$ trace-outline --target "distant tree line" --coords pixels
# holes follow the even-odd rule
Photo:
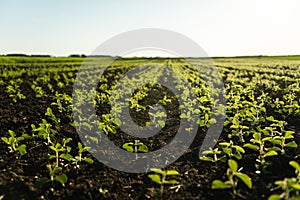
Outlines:
[[[6,54],[6,56],[22,57],[51,57],[51,55],[38,55],[40,54],[33,55],[21,54],[16,53],[12,54]]]
[[[25,54],[15,53],[11,53],[13,54],[7,54],[4,56],[19,57],[54,57],[50,55],[35,54],[31,55]],[[108,55],[93,55],[77,54],[72,54],[67,57],[74,58],[79,58],[94,57],[112,57]]]

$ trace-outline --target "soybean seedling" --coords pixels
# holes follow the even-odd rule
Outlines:
[[[252,182],[251,178],[247,175],[243,173],[240,172],[241,169],[238,170],[238,166],[237,162],[231,159],[227,161],[229,162],[228,163],[227,176],[228,180],[224,182],[220,180],[213,180],[211,188],[214,189],[226,189],[231,188],[232,190],[233,195],[235,196],[239,195],[239,193],[237,187],[238,183],[238,179],[241,180],[250,190],[252,187]]]
[[[241,147],[237,145],[234,144],[232,140],[229,141],[231,142],[223,142],[218,145],[222,146],[222,151],[227,155],[228,155],[229,158],[235,158],[239,160],[242,158],[242,154],[245,153],[245,150]]]
[[[23,144],[18,143],[26,139],[30,138],[31,137],[27,134],[22,134],[22,136],[18,137],[15,136],[15,132],[11,130],[8,130],[10,137],[1,137],[1,140],[5,142],[8,146],[8,148],[10,153],[19,152],[20,156],[25,155],[27,153],[26,150],[26,146],[27,145]]]
[[[49,175],[50,179],[46,177],[42,177],[37,180],[36,185],[38,187],[40,187],[45,184],[49,182],[53,183],[52,184],[52,187],[54,187],[54,181],[60,182],[59,183],[63,186],[64,186],[68,179],[67,175],[63,173],[62,172],[62,168],[60,167],[50,165],[52,164],[47,164],[47,168]],[[52,189],[53,191],[53,188]]]
[[[46,112],[45,115],[46,116],[50,117],[48,118],[51,119],[55,124],[57,129],[59,129],[60,119],[56,117],[53,113],[51,108],[49,107],[48,107]]]
[[[266,148],[265,146],[265,142],[269,141],[273,138],[269,137],[267,137],[263,138],[261,133],[259,132],[257,132],[253,134],[253,138],[249,141],[252,143],[247,143],[243,146],[246,147],[259,152],[258,160],[257,158],[256,160],[258,164],[256,166],[257,170],[256,173],[261,173],[261,169],[263,172],[264,170],[270,163],[269,163],[264,159],[267,157],[278,155],[276,151],[273,150],[273,148]]]
[[[60,143],[56,143],[54,146],[54,144],[50,146],[50,149],[54,151],[55,153],[55,155],[48,155],[50,159],[55,158],[56,160],[56,165],[54,166],[58,167],[59,165],[59,152],[61,152],[65,151],[65,149]]]
[[[149,174],[148,177],[154,182],[160,185],[160,194],[162,197],[164,190],[164,185],[175,184],[179,184],[179,182],[178,181],[173,179],[171,180],[166,180],[166,179],[168,176],[177,175],[179,174],[179,172],[175,170],[162,170],[157,168],[153,168],[150,170],[156,174]]]
[[[44,119],[42,119],[42,123],[39,124],[39,127],[36,127],[33,123],[31,126],[33,133],[36,132],[38,132],[37,136],[45,140],[47,140],[47,145],[52,144],[54,139],[54,136],[56,132],[55,130],[51,128],[53,126]],[[34,134],[33,136],[35,136]]]
[[[81,143],[79,141],[78,144],[78,156],[74,156],[76,157],[73,159],[72,158],[73,162],[78,169],[80,167],[79,164],[81,161],[85,161],[87,163],[92,164],[94,162],[91,158],[85,157],[82,156],[82,153],[86,152],[91,148],[89,147],[83,147]]]
[[[267,199],[270,200],[280,200],[284,199],[285,200],[299,200],[300,198],[300,165],[295,161],[290,161],[289,163],[295,170],[296,177],[286,178],[283,180],[276,181],[275,184],[278,185],[279,188],[281,188],[282,192],[281,194],[273,194]]]
[[[207,161],[215,163],[219,161],[224,162],[226,162],[226,156],[221,154],[223,154],[223,152],[217,148],[213,148],[215,149],[210,148],[210,150],[204,151],[202,154],[205,156],[201,156],[200,159],[200,160]]]
[[[134,142],[131,142],[123,144],[123,146],[122,146],[126,151],[131,152],[137,153],[140,152],[145,153],[149,151],[147,146],[143,143],[138,140],[134,140]],[[136,153],[136,159],[138,159],[138,155]]]

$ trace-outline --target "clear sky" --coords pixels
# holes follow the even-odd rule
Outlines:
[[[74,53],[89,54],[100,44],[111,37],[126,31],[142,28],[160,28],[172,30],[183,34],[195,41],[211,56],[263,55],[277,55],[300,54],[300,0],[294,0],[173,0],[92,0],[88,1],[80,0],[0,0],[0,54],[15,53],[40,54],[49,54],[57,56],[66,56]]]

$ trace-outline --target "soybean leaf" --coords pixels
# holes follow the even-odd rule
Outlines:
[[[170,175],[178,175],[180,173],[178,171],[174,170],[167,170],[167,173],[165,174]]]
[[[290,161],[289,164],[293,167],[300,173],[300,165],[295,161]]]
[[[245,153],[245,150],[241,147],[237,145],[235,145],[233,146],[237,149],[236,150],[242,153]]]
[[[160,184],[161,184],[161,177],[157,174],[149,174],[148,176],[152,181],[157,183]]]
[[[140,152],[144,152],[145,153],[149,151],[147,146],[143,144],[140,146],[139,145],[138,151]]]
[[[69,154],[61,154],[60,157],[68,161],[71,161],[73,158],[73,156]]]
[[[292,187],[297,190],[300,190],[300,184],[292,184]]]
[[[238,178],[244,182],[248,187],[250,190],[252,187],[252,181],[250,177],[247,175],[239,172],[235,174]]]
[[[17,149],[21,155],[25,155],[27,153],[26,150],[26,146],[27,145],[23,144],[19,146],[18,145]]]
[[[238,170],[238,166],[237,162],[231,159],[229,161],[228,159],[228,164],[230,168],[233,172],[236,172]]]
[[[214,189],[222,189],[231,188],[231,185],[229,183],[223,182],[219,180],[214,180],[212,183],[212,184],[211,188]]]
[[[264,153],[263,157],[266,157],[278,155],[276,151],[270,150],[272,151],[268,151],[265,155]]]
[[[8,138],[4,137],[1,137],[2,141],[3,141],[7,144],[9,144],[9,142]]]
[[[55,176],[55,178],[54,179],[59,182],[63,185],[67,182],[68,179],[67,176],[68,175],[63,174]]]
[[[83,160],[87,163],[92,164],[94,161],[90,158],[84,158]]]
[[[165,122],[162,120],[158,120],[158,124],[161,125],[159,126],[163,128],[165,126]]]
[[[204,157],[200,157],[200,160],[207,161],[211,161],[212,163],[213,159],[214,158],[208,157],[202,156]]]
[[[126,144],[122,144],[124,145],[122,146],[125,150],[129,152],[133,152],[133,149],[132,144],[134,143],[124,143]]]
[[[155,168],[151,168],[151,172],[152,171],[159,174],[165,174],[161,169]]]
[[[295,141],[293,141],[288,143],[284,146],[292,148],[297,148],[298,145],[297,145]]]
[[[163,183],[165,184],[178,184],[179,182],[175,180],[168,180]]]
[[[282,199],[280,195],[276,194],[271,195],[268,199],[269,200],[281,200]]]

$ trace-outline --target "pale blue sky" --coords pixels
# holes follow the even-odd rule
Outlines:
[[[111,37],[126,31],[142,28],[161,28],[173,30],[183,34],[195,41],[211,56],[260,55],[300,54],[300,0],[294,0],[176,0],[109,0],[105,1],[97,0],[92,1],[66,0],[0,0],[0,54],[15,53],[40,54],[49,54],[59,56],[66,56],[73,53],[80,53],[89,54],[100,44]]]

